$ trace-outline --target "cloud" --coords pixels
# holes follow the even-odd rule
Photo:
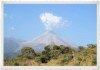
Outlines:
[[[64,21],[62,17],[56,16],[54,14],[50,13],[42,13],[40,16],[40,18],[42,22],[46,28],[48,30],[52,30],[53,28],[57,28],[61,27],[65,25],[65,23],[69,22],[65,20]]]

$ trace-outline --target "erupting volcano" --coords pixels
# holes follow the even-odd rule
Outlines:
[[[34,48],[35,52],[42,52],[46,46],[51,45],[49,47],[51,48],[55,45],[59,46],[62,45],[72,48],[76,50],[78,50],[78,46],[74,45],[74,44],[69,42],[69,41],[64,40],[55,34],[54,32],[50,31],[46,31],[44,34],[35,39],[29,41],[23,42],[21,44],[21,48],[20,46],[19,50],[24,47],[30,47]]]

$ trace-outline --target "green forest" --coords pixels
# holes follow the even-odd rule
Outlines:
[[[50,45],[46,46],[42,52],[43,53],[37,53],[33,50],[35,49],[31,47],[25,47],[21,49],[21,53],[17,56],[12,58],[5,58],[4,61],[4,65],[7,66],[96,66],[97,62],[97,45],[93,44],[89,44],[85,47],[83,46],[79,46],[79,50],[75,50],[71,48],[68,46],[62,46],[64,45],[58,46],[56,45],[52,48],[50,48]]]

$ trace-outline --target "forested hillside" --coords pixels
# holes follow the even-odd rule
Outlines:
[[[16,57],[12,58],[5,58],[4,61],[4,65],[7,66],[95,66],[97,63],[97,46],[93,44],[88,44],[86,48],[82,47],[84,46],[79,46],[79,50],[75,50],[69,47],[61,45],[62,46],[56,46],[56,44],[53,48],[49,48],[49,45],[44,48],[44,52],[43,50],[42,53],[35,53],[34,48],[29,47],[25,47],[21,49],[21,54]]]

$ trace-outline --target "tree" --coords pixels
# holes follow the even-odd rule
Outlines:
[[[53,50],[59,50],[61,48],[59,46],[55,45],[54,44]]]
[[[47,63],[48,61],[49,59],[50,61],[50,57],[48,55],[44,54],[43,56],[43,53],[40,57],[41,62],[43,63]]]
[[[42,55],[46,55],[50,56],[50,51],[44,50],[43,52],[42,50]]]
[[[85,49],[83,46],[79,46],[79,48],[80,50]]]
[[[46,51],[50,51],[50,49],[49,45],[44,48]]]
[[[66,47],[64,45],[60,45],[60,49],[64,49]]]
[[[69,47],[63,47],[65,48],[61,49],[61,53],[64,54],[68,53],[69,51]]]
[[[50,45],[46,46],[42,52],[42,55],[46,55],[50,56],[50,54],[51,48],[50,50],[49,46]]]
[[[54,59],[55,59],[60,55],[61,51],[59,50],[51,50],[50,53],[50,57]]]
[[[23,56],[29,59],[32,59],[35,55],[34,49],[30,47],[25,47],[21,49],[22,56]]]
[[[98,45],[94,44],[88,44],[87,46],[90,48],[94,48]]]

